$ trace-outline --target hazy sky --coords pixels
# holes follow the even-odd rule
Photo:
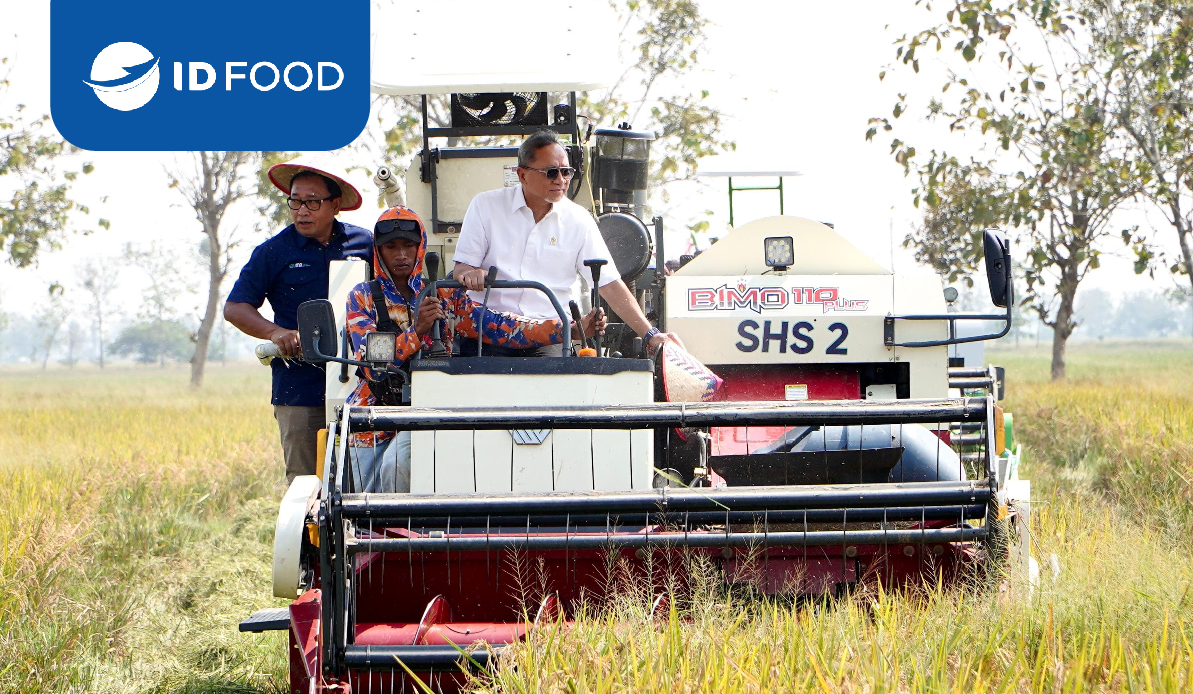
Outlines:
[[[698,70],[682,79],[684,91],[710,90],[712,102],[726,113],[725,135],[736,141],[741,156],[804,173],[786,180],[786,213],[836,224],[836,229],[884,264],[908,271],[914,261],[898,245],[917,216],[908,192],[912,185],[888,154],[889,135],[867,143],[863,137],[869,117],[889,114],[896,93],[909,92],[909,100],[925,100],[941,88],[930,56],[925,56],[925,70],[918,78],[901,70],[879,83],[877,72],[893,58],[892,42],[902,33],[926,25],[933,17],[911,0],[862,0],[849,3],[745,0],[703,0],[701,9],[711,21],[707,50]],[[23,313],[42,298],[50,280],[70,285],[75,267],[88,258],[116,256],[125,242],[146,243],[155,239],[180,250],[191,248],[202,238],[196,221],[177,191],[168,189],[163,168],[172,164],[177,154],[88,152],[77,159],[94,162],[97,170],[74,186],[74,198],[92,207],[92,219],[78,218],[78,226],[95,228],[94,217],[111,219],[112,230],[68,238],[64,250],[42,256],[37,269],[19,270],[0,264],[0,309]],[[6,8],[0,55],[10,57],[12,90],[0,108],[9,113],[16,103],[25,103],[31,115],[49,112],[49,2],[12,3]],[[710,186],[681,191],[676,200],[677,216],[713,209],[713,233],[723,233],[728,221],[724,179],[713,179]],[[1126,259],[1108,258],[1087,282],[1116,292],[1172,286],[1167,275],[1155,283],[1134,276]],[[778,211],[773,193],[753,192],[735,197],[737,222]],[[936,125],[905,123],[920,152],[933,146],[959,149],[958,142]],[[134,267],[122,274],[120,296],[129,313],[136,312],[142,280]],[[255,219],[248,214],[241,219],[242,257],[265,236],[250,229]],[[363,210],[344,214],[341,218],[370,228],[379,211],[366,202]],[[1115,221],[1163,225],[1160,215],[1133,212]],[[365,176],[357,176],[358,185],[370,200],[375,191]],[[1176,247],[1169,230],[1161,229],[1164,245]],[[371,168],[381,162],[356,161]]]

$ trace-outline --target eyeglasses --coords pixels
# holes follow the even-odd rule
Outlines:
[[[287,198],[287,202],[290,209],[298,211],[304,204],[309,211],[318,211],[321,207],[323,202],[335,199],[330,195],[329,197],[318,199],[303,200],[291,197]]]
[[[544,169],[540,169],[532,167],[523,166],[522,168],[538,172],[546,176],[549,181],[556,181],[561,174],[566,181],[570,179],[576,174],[576,169],[569,167],[557,167],[555,166]]]
[[[375,234],[382,235],[390,233],[396,229],[405,232],[416,232],[420,230],[418,221],[407,219],[390,219],[388,220],[382,220],[376,223],[375,228]]]

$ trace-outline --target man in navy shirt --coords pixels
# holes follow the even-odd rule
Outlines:
[[[297,321],[297,306],[310,299],[328,299],[329,261],[355,257],[372,262],[373,240],[368,230],[336,220],[338,211],[360,208],[362,196],[323,154],[271,167],[268,178],[286,194],[294,223],[256,247],[231,291],[224,308],[224,318],[248,335],[275,343],[286,357],[300,355]],[[272,401],[284,452],[287,485],[298,475],[316,474],[316,434],[324,425],[325,367],[300,361],[275,359],[271,365],[273,370]],[[267,299],[273,311],[273,321],[265,319],[258,310]]]

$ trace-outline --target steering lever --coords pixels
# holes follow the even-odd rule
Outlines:
[[[482,329],[490,292],[493,287],[498,272],[496,266],[490,266],[485,278],[484,283],[485,291],[483,296],[480,320],[482,324],[477,326],[477,357],[482,356],[483,344],[483,338]]]
[[[442,320],[436,320],[432,328],[432,342],[429,355],[432,358],[440,358],[446,356],[448,352],[442,338]],[[437,252],[427,252],[424,258],[430,285],[434,286],[437,281],[440,267],[440,258]],[[438,297],[437,293],[433,295]]]
[[[601,269],[608,261],[604,259],[587,259],[582,262],[591,272],[593,285],[592,288],[592,306],[594,311],[599,311],[601,309],[599,289],[600,286],[599,281]],[[601,353],[601,334],[599,330],[594,330],[593,338],[598,357]]]

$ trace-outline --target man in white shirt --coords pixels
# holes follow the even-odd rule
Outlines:
[[[601,270],[599,296],[646,344],[651,355],[670,339],[683,347],[679,337],[652,327],[619,275],[591,213],[565,197],[573,172],[564,148],[553,131],[540,131],[529,136],[518,149],[518,186],[484,192],[474,198],[464,218],[456,249],[453,277],[475,292],[482,291],[487,268],[496,266],[499,280],[531,280],[541,282],[555,293],[562,305],[581,297],[571,295],[577,273],[584,278],[586,288],[591,286],[591,272],[582,262],[593,258],[609,261]],[[558,317],[548,298],[537,290],[493,290],[488,301],[492,310],[516,313],[535,318]]]

